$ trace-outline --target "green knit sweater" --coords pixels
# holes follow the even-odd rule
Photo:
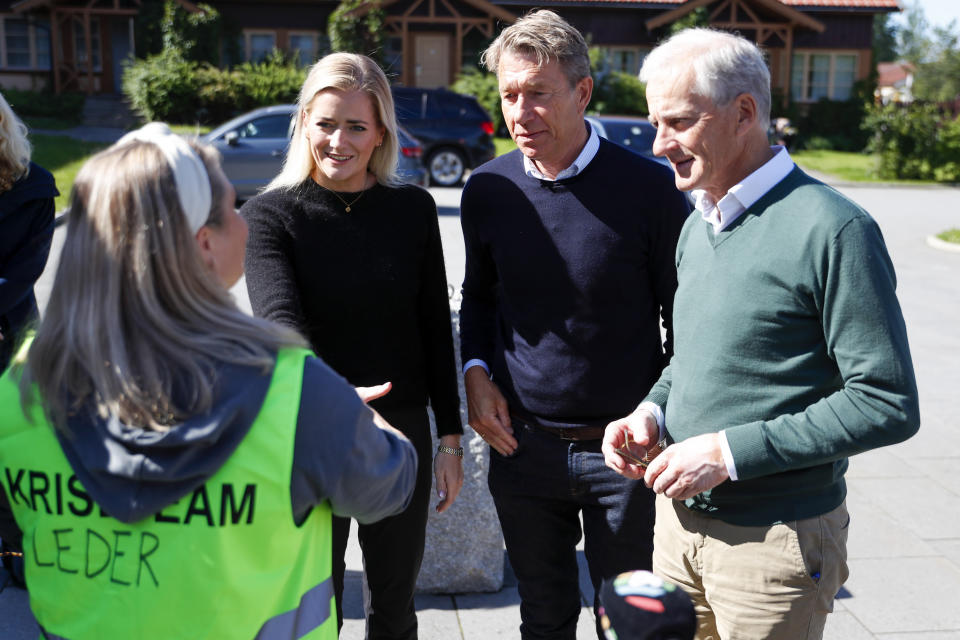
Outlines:
[[[725,429],[740,480],[726,482],[685,502],[688,507],[734,524],[758,526],[816,516],[837,507],[847,494],[843,478],[849,455],[906,440],[920,427],[917,391],[903,318],[895,292],[895,273],[878,226],[868,214],[836,191],[796,169],[719,234],[697,214],[687,218],[677,249],[678,281],[674,310],[675,355],[647,398],[664,408],[667,433],[673,442]]]

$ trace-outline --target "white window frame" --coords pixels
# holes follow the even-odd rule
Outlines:
[[[38,66],[37,61],[38,46],[36,33],[38,28],[35,22],[31,20],[27,20],[22,16],[15,14],[0,14],[0,69],[7,71],[50,71],[52,64],[52,59],[50,65],[43,67]],[[7,56],[6,33],[6,19],[18,21],[27,21],[28,25],[28,32],[30,63],[28,67],[9,67]],[[51,56],[53,52],[49,52]]]
[[[308,65],[313,64],[317,59],[320,47],[320,32],[315,30],[298,30],[288,32],[288,53],[292,54],[300,49],[295,48],[292,43],[292,39],[295,37],[304,37],[304,36],[312,38],[313,44],[313,50],[311,53],[311,60],[306,64]]]
[[[822,55],[829,56],[830,61],[828,75],[828,86],[826,98],[830,100],[844,100],[848,98],[835,98],[836,84],[836,61],[838,56],[852,56],[854,60],[854,75],[851,87],[859,80],[858,75],[860,60],[860,52],[855,50],[795,50],[791,53],[790,64],[791,73],[788,79],[791,93],[791,98],[794,102],[807,103],[817,102],[820,98],[807,97],[809,92],[809,73],[812,56]],[[793,75],[796,71],[796,63],[793,56],[803,56],[803,64],[799,95],[795,90],[793,82]]]
[[[255,62],[252,58],[252,38],[255,36],[267,35],[273,37],[273,49],[278,48],[278,31],[271,29],[243,29],[244,47],[244,59],[248,62]]]

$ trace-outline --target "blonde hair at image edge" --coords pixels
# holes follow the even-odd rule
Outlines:
[[[12,187],[13,183],[26,175],[28,170],[31,156],[31,148],[27,138],[27,128],[15,114],[1,92],[0,95],[0,193],[7,191]]]
[[[31,387],[35,384],[52,423],[65,430],[66,416],[81,405],[91,402],[101,416],[113,415],[125,424],[159,431],[211,407],[219,363],[230,363],[272,371],[276,350],[283,346],[305,346],[301,337],[286,328],[244,314],[204,264],[180,203],[171,170],[159,148],[150,142],[136,141],[99,152],[87,161],[78,174],[73,187],[66,234],[50,298],[30,351],[21,381],[21,394],[24,406],[36,400]],[[209,173],[220,163],[215,150],[195,146]],[[221,207],[225,189],[214,187],[213,211]],[[174,398],[174,388],[190,391]]]
[[[370,96],[375,112],[384,130],[383,143],[374,150],[369,162],[368,169],[381,184],[396,184],[397,156],[399,147],[394,103],[387,78],[378,65],[368,57],[357,54],[343,53],[334,53],[321,58],[311,69],[299,94],[295,119],[295,126],[289,150],[280,174],[266,187],[265,191],[295,187],[312,175],[315,165],[303,128],[303,116],[318,93],[326,89],[335,89],[343,91],[359,90]]]

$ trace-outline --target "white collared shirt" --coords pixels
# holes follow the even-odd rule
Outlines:
[[[774,157],[729,190],[719,202],[714,202],[705,190],[696,190],[692,192],[696,200],[696,207],[701,213],[703,219],[712,225],[715,235],[720,233],[737,219],[740,215],[789,174],[794,169],[794,164],[785,147],[773,145]]]
[[[777,145],[770,148],[775,152],[772,158],[729,190],[719,202],[715,202],[704,190],[696,190],[692,192],[696,199],[696,207],[705,221],[712,225],[715,235],[723,231],[764,195],[772,189],[793,170],[794,164],[785,147]],[[736,481],[738,477],[734,460],[724,430],[719,432],[723,459],[731,480]],[[650,402],[643,402],[638,408],[648,410],[655,418],[659,426],[661,441],[665,434],[665,425],[663,411],[658,405]]]
[[[576,175],[583,171],[596,155],[599,149],[599,137],[593,125],[585,120],[591,130],[588,139],[583,149],[571,165],[562,171],[553,179],[545,177],[536,167],[532,160],[524,155],[523,162],[526,175],[533,178],[548,181],[554,181],[568,178]],[[467,370],[474,366],[481,366],[490,376],[490,368],[484,360],[477,358],[469,359],[463,366],[462,371],[465,375]]]
[[[598,151],[599,147],[599,136],[591,123],[584,121],[588,124],[590,131],[587,142],[578,156],[570,166],[560,172],[552,179],[545,176],[537,169],[533,161],[525,155],[523,157],[524,168],[527,176],[540,180],[555,181],[572,177],[582,172],[593,159]]]

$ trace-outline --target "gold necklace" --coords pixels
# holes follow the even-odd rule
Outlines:
[[[340,196],[336,191],[330,189],[326,189],[331,193],[345,205],[345,212],[347,213],[351,212],[351,208],[365,193],[366,189],[362,190],[358,196],[351,202],[349,203]]]

